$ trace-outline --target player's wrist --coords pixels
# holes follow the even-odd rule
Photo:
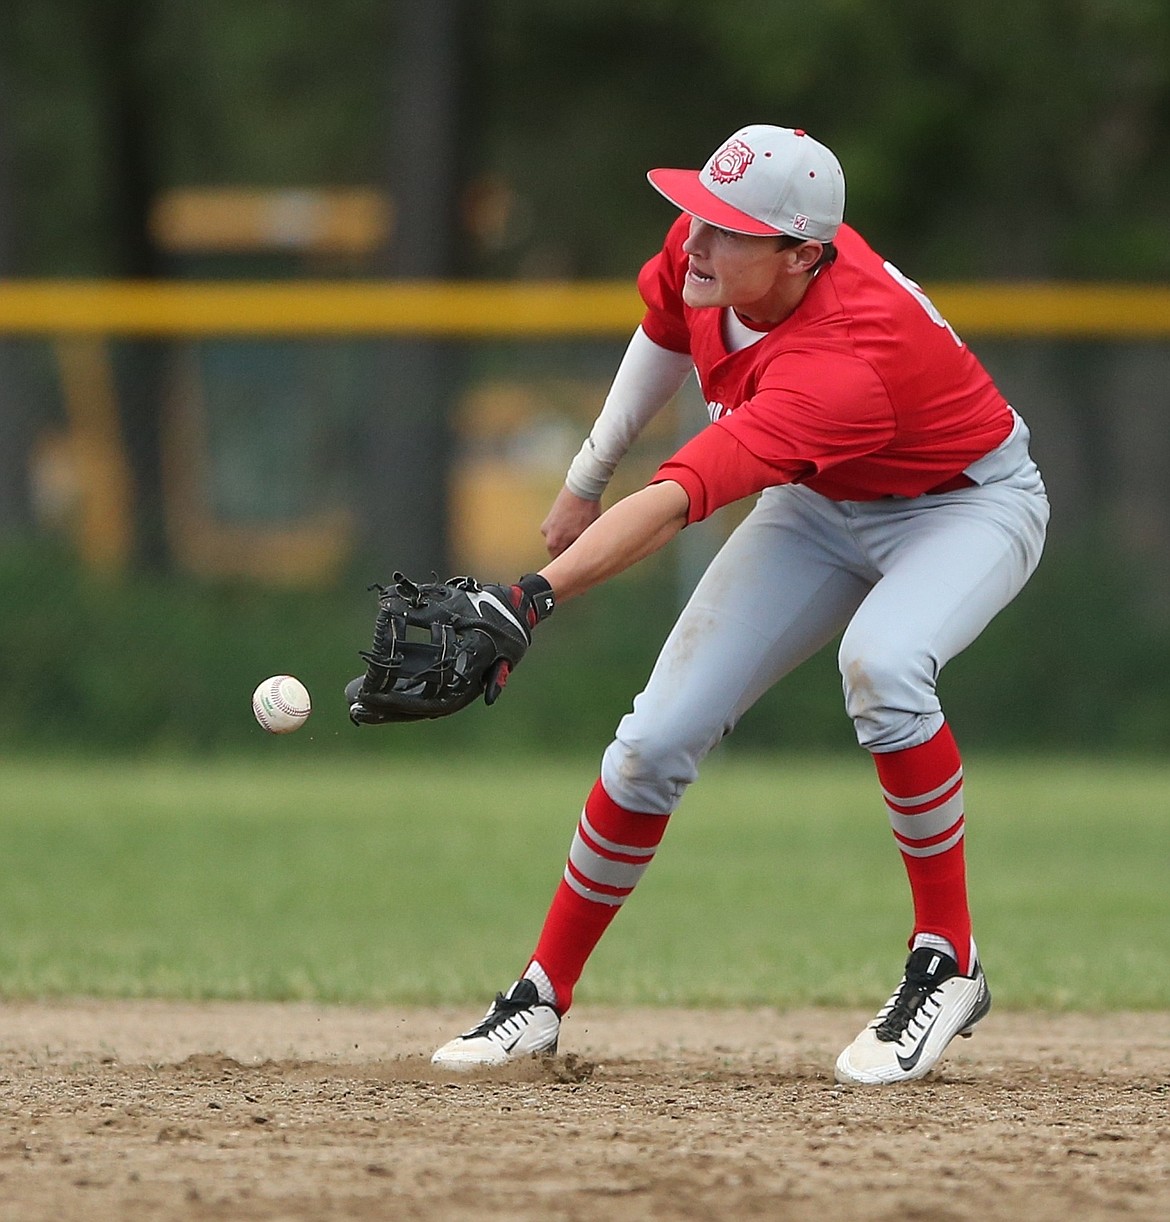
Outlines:
[[[598,501],[604,495],[617,464],[615,460],[608,463],[596,453],[591,439],[586,439],[579,452],[571,462],[565,477],[565,485],[573,495],[585,500]]]
[[[547,618],[555,608],[555,594],[550,583],[538,573],[529,573],[520,577],[516,583],[516,588],[522,592],[523,604],[526,610],[530,610],[529,618],[531,627]]]

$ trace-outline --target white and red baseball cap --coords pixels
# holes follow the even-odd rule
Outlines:
[[[646,175],[653,186],[679,209],[716,227],[751,235],[785,235],[827,242],[835,237],[844,215],[845,183],[843,171],[833,152],[801,130],[765,125],[750,125],[733,134],[712,156],[701,170],[655,169]]]

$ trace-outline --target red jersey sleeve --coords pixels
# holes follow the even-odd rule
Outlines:
[[[895,432],[894,414],[882,383],[868,363],[842,355],[828,362],[819,354],[790,353],[769,365],[754,396],[701,432],[658,469],[653,481],[671,479],[683,486],[691,500],[687,524],[703,519],[721,507],[771,486],[805,481],[838,464],[875,452],[888,442]]]
[[[638,277],[638,289],[647,309],[641,325],[647,336],[659,346],[675,351],[689,354],[691,350],[689,326],[685,317],[682,296],[682,277],[685,273],[686,259],[681,253],[681,246],[689,231],[689,217],[683,215],[672,226],[668,233],[662,250],[644,265]]]
[[[649,483],[672,480],[682,486],[689,499],[687,525],[703,520],[723,505],[731,503],[769,486],[798,481],[806,472],[796,463],[785,469],[760,459],[719,424],[712,424],[691,439],[670,459],[663,463]]]

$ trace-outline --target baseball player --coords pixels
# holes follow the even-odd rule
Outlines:
[[[542,528],[552,561],[511,588],[495,587],[531,629],[547,612],[659,550],[683,528],[742,498],[756,495],[756,505],[710,564],[666,642],[651,675],[603,756],[599,778],[584,803],[561,881],[526,969],[478,1025],[436,1050],[433,1063],[452,1068],[496,1064],[554,1048],[586,960],[654,857],[675,808],[707,755],[762,693],[837,635],[845,705],[861,746],[872,754],[884,807],[909,880],[914,916],[904,973],[888,1001],[835,1062],[839,1082],[877,1084],[917,1079],[931,1070],[955,1035],[969,1035],[991,1002],[972,931],[965,877],[963,767],[936,692],[939,673],[1018,593],[1039,562],[1050,508],[1023,421],[921,289],[843,222],[845,180],[834,153],[801,130],[754,124],[737,131],[698,169],[654,169],[649,182],[681,212],[637,281],[646,307],[600,414]],[[711,422],[661,466],[648,485],[601,513],[599,500],[632,439],[695,369]]]

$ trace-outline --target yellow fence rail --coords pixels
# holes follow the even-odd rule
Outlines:
[[[0,333],[12,336],[87,335],[155,337],[256,335],[325,337],[379,335],[481,339],[622,337],[633,331],[643,311],[632,282],[340,282],[336,281],[242,282],[161,282],[0,280]],[[960,334],[1019,338],[1126,339],[1170,337],[1170,287],[1116,284],[1036,283],[928,284],[927,293]]]
[[[83,557],[95,569],[117,572],[126,567],[131,545],[131,478],[124,451],[110,363],[110,340],[133,337],[184,340],[233,337],[333,338],[387,336],[470,340],[625,339],[644,312],[633,282],[376,282],[372,281],[164,282],[0,280],[0,337],[50,338],[58,355],[68,428],[56,448],[70,460],[78,490],[77,528]],[[1170,287],[1096,284],[984,283],[927,285],[929,295],[961,336],[1018,339],[1170,339]],[[194,571],[236,575],[244,573],[300,583],[326,580],[345,553],[346,525],[333,519],[234,530],[214,521],[200,502],[188,469],[200,451],[199,440],[177,435],[172,412],[165,445],[185,460],[170,462],[167,521],[177,553]]]

